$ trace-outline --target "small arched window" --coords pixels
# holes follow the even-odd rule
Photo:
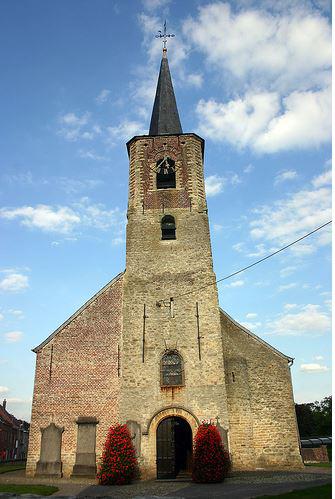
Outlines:
[[[176,188],[175,162],[171,158],[165,157],[158,160],[156,163],[157,178],[156,176],[157,189]]]
[[[183,361],[177,350],[167,350],[161,360],[161,386],[181,386],[184,384]]]
[[[176,229],[175,220],[173,216],[169,215],[165,215],[162,219],[161,223],[162,239],[162,240],[171,239],[176,239]]]

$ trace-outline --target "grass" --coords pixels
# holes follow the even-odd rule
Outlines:
[[[328,462],[321,462],[319,463],[305,463],[305,466],[321,467],[326,468],[330,468],[332,467],[332,463],[330,462],[326,463]]]
[[[13,493],[18,495],[25,494],[33,494],[46,496],[50,495],[59,490],[58,488],[53,486],[39,485],[28,485],[4,484],[0,484],[0,493]]]
[[[21,463],[9,464],[5,463],[7,464],[0,464],[0,474],[9,472],[19,470],[25,469],[25,463]]]
[[[278,495],[274,496],[259,496],[259,499],[271,499],[274,497],[280,498],[295,499],[331,499],[332,495],[332,491],[331,484],[328,484],[320,486],[299,490],[295,490],[291,492]]]

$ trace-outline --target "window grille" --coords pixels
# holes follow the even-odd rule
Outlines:
[[[176,228],[175,221],[174,217],[170,215],[167,215],[162,218],[161,223],[162,236],[162,240],[169,239],[176,239]]]
[[[183,386],[184,382],[183,362],[181,357],[176,350],[171,350],[166,352],[163,356],[161,360],[161,386]]]

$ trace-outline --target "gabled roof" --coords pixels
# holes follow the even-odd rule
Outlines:
[[[220,307],[220,312],[229,320],[240,329],[247,334],[253,338],[257,341],[265,346],[271,350],[276,354],[281,357],[285,359],[292,365],[294,360],[295,359],[284,354],[256,335],[249,330],[245,327],[236,321],[226,312],[222,309]]]
[[[31,350],[36,353],[48,343],[65,327],[69,324],[83,311],[98,297],[102,294],[111,286],[117,281],[124,275],[124,271],[123,271],[110,281],[99,291],[94,295],[68,319],[62,324],[50,335],[39,345]]]
[[[159,75],[154,103],[150,125],[149,135],[183,134],[180,121],[173,87],[167,58],[165,49],[165,51],[162,58]]]

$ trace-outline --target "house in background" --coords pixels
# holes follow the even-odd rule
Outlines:
[[[27,457],[27,453],[29,434],[29,430],[30,424],[27,422],[16,418],[11,414],[7,412],[6,407],[7,402],[5,398],[2,405],[0,403],[0,462],[16,460],[25,460]]]

